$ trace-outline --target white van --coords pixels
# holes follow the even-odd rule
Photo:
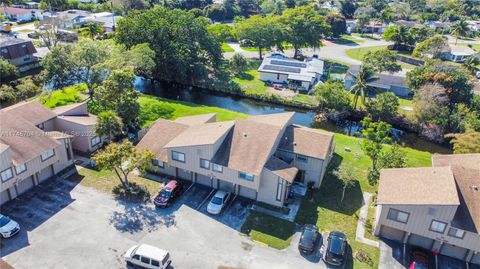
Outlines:
[[[168,267],[171,262],[169,252],[146,244],[142,244],[140,245],[136,245],[131,247],[124,255],[127,266],[133,266],[135,265],[143,268],[154,269],[164,269]]]

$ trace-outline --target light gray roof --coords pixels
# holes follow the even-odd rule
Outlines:
[[[405,85],[404,77],[394,75],[384,74],[375,74],[375,76],[379,79],[369,84],[368,85],[373,87],[385,89],[390,89],[392,85],[393,86],[408,88],[407,87],[406,83]],[[358,74],[361,66],[359,65],[352,65],[348,70],[346,75],[345,80],[354,80],[354,76]]]
[[[288,79],[294,80],[305,81],[310,82],[314,80],[317,74],[323,74],[324,70],[324,62],[316,58],[312,58],[307,61],[299,61],[294,59],[290,59],[283,56],[278,57],[278,55],[273,56],[265,57],[262,63],[258,69],[259,72],[272,73],[279,73],[283,74],[288,75]]]

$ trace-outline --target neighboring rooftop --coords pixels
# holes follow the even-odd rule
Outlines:
[[[449,45],[450,49],[450,53],[455,55],[459,55],[468,56],[476,54],[477,52],[471,48],[467,46],[463,46]]]
[[[460,195],[461,205],[455,216],[453,224],[460,228],[480,233],[480,154],[458,154],[456,155],[434,155],[432,158],[432,163],[434,167],[439,167],[450,166],[452,170]]]
[[[404,80],[404,77],[382,73],[373,75],[379,79],[375,81],[368,84],[370,86],[383,89],[390,89],[391,86],[406,87],[407,87]],[[353,81],[354,77],[352,76],[356,76],[359,72],[361,66],[359,65],[352,65],[348,70],[346,75],[345,80],[352,79]]]
[[[1,50],[0,53],[0,57],[7,59],[13,59],[22,57],[26,55],[31,55],[37,52],[37,51],[32,42],[27,40],[19,39],[20,38],[0,36],[0,46]]]
[[[279,73],[283,74],[288,75],[288,79],[295,80],[311,82],[316,79],[317,74],[322,75],[324,71],[324,65],[323,61],[316,58],[312,58],[308,61],[300,61],[295,59],[291,59],[287,57],[280,54],[274,54],[263,59],[262,63],[258,69],[259,72],[274,73]]]
[[[333,140],[333,133],[321,130],[302,127],[297,125],[288,126],[279,144],[278,148],[284,150],[307,156],[314,157],[320,159],[326,159],[329,153],[330,145]],[[312,141],[316,141],[313,144]]]
[[[426,168],[403,168],[381,169],[380,175],[377,204],[403,205],[459,205],[460,201],[458,197],[456,186],[452,171],[449,167],[428,167]]]

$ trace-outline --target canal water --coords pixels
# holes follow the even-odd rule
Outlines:
[[[138,77],[135,83],[135,88],[141,92],[169,99],[189,102],[203,105],[219,107],[238,112],[253,115],[277,113],[288,111],[296,111],[293,121],[296,124],[309,127],[319,128],[334,132],[353,135],[358,131],[361,126],[360,122],[350,121],[316,123],[315,120],[316,113],[306,110],[298,109],[252,100],[248,98],[232,96],[225,94],[197,88],[177,87],[165,84],[157,83],[152,87],[150,81]],[[442,146],[426,141],[415,134],[396,129],[392,129],[392,137],[403,145],[425,151],[443,153],[449,153],[450,150]]]

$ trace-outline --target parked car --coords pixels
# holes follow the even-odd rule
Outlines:
[[[339,266],[345,262],[347,254],[347,250],[348,244],[346,236],[344,233],[338,231],[334,231],[329,234],[327,241],[327,245],[326,252],[324,256],[324,261],[332,265]]]
[[[308,254],[310,254],[314,251],[316,242],[317,242],[318,236],[319,236],[318,229],[315,225],[310,225],[310,224],[304,226],[299,243],[298,248],[301,252]]]
[[[154,203],[156,206],[164,208],[170,206],[173,201],[179,196],[183,187],[182,187],[181,183],[180,183],[175,180],[172,180],[166,184],[154,199]]]
[[[16,221],[12,220],[8,217],[0,214],[0,234],[2,238],[9,238],[13,236],[19,232],[20,231],[20,227],[18,223]]]
[[[428,269],[429,260],[428,259],[428,251],[425,250],[420,248],[412,248],[411,252],[410,253],[411,261],[409,269]]]
[[[218,190],[212,198],[207,207],[207,212],[211,214],[220,214],[220,213],[223,208],[227,203],[230,197],[230,193],[222,190]]]
[[[142,268],[155,269],[159,268],[164,269],[170,265],[171,261],[169,252],[165,250],[152,246],[146,244],[142,244],[133,246],[126,252],[124,256],[127,266],[138,266]]]
[[[30,22],[32,20],[22,19],[18,19],[17,22],[18,24],[22,24]]]

